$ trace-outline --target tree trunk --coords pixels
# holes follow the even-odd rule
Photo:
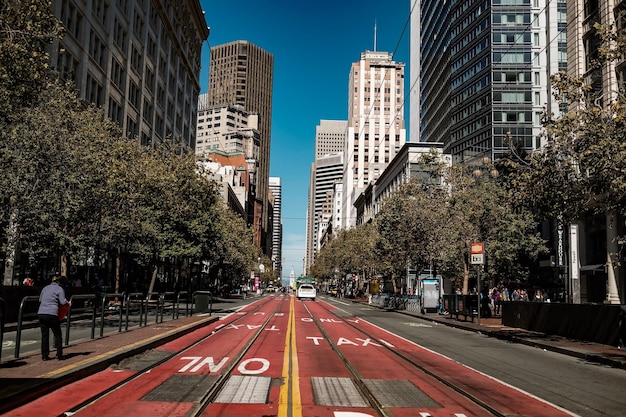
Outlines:
[[[464,257],[463,262],[464,275],[463,278],[463,289],[462,293],[464,294],[468,294],[469,292],[469,265],[466,259]]]
[[[174,287],[174,289],[177,293],[182,287],[182,286],[185,282],[185,281],[189,279],[188,274],[188,263],[189,259],[185,257],[180,264],[179,273],[176,280]]]
[[[5,266],[3,284],[5,286],[11,286],[13,283],[13,279],[15,256],[15,251],[17,239],[17,226],[14,220],[16,216],[12,214],[9,219],[9,221],[6,232],[6,238],[7,240],[5,256]]]
[[[158,264],[155,264],[154,268],[150,285],[148,290],[148,294],[152,293],[153,291],[157,276],[158,268]]]
[[[119,290],[120,279],[121,261],[121,252],[119,248],[118,249],[116,254],[115,275],[115,280],[114,291],[117,295],[120,291]]]
[[[61,255],[60,276],[64,276],[67,277],[68,275],[68,264],[67,257],[66,253]]]

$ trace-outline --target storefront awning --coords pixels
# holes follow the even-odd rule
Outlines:
[[[580,271],[600,271],[605,272],[605,264],[595,264],[591,265],[580,266]]]

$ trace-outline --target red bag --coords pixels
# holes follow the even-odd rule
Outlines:
[[[66,317],[70,307],[70,304],[68,303],[65,305],[59,306],[58,316],[59,320],[63,320]]]

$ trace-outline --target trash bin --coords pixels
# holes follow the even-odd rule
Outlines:
[[[199,292],[194,293],[193,297],[194,303],[194,313],[198,313],[211,312],[212,304],[211,292],[203,292],[199,291]]]

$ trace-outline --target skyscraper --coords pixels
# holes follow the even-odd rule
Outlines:
[[[320,120],[320,124],[316,126],[315,147],[315,161],[312,165],[308,198],[307,221],[304,268],[305,274],[309,265],[313,263],[316,254],[319,249],[319,243],[317,239],[319,232],[319,223],[322,207],[329,191],[332,195],[333,183],[341,179],[343,174],[343,161],[342,157],[347,128],[347,121],[337,120]]]
[[[274,271],[278,274],[276,276],[282,280],[282,214],[282,182],[280,177],[269,177],[269,188],[273,196],[274,203],[273,206],[272,220],[273,224],[272,231],[271,258]]]
[[[420,137],[421,125],[420,105],[421,91],[420,75],[421,73],[421,51],[420,47],[421,43],[421,0],[411,0],[410,13],[410,82],[409,101],[410,109],[409,111],[410,129],[408,141],[415,142],[421,141]],[[440,3],[448,4],[448,1]]]
[[[494,160],[510,151],[509,136],[518,150],[531,151],[541,146],[538,137],[541,130],[541,115],[545,110],[559,116],[560,110],[551,93],[550,75],[566,69],[566,0],[517,0],[513,1],[463,0],[451,3],[434,0],[423,0],[421,4],[422,108],[422,140],[444,143],[444,152],[452,155],[454,163],[471,162],[486,156]]]
[[[316,126],[315,149],[315,160],[329,154],[333,154],[342,153],[344,148],[344,143],[346,135],[347,125],[347,121],[341,120],[320,120],[320,124]]]
[[[305,259],[305,267],[311,265],[315,259],[315,257],[320,248],[319,243],[320,224],[323,219],[323,206],[333,199],[334,184],[338,181],[342,181],[344,165],[342,152],[341,153],[328,154],[316,160],[312,167],[311,178],[312,176],[311,186],[309,192],[309,207],[307,211],[307,235]]]
[[[261,248],[264,254],[268,254],[268,247],[272,237],[267,235],[269,212],[268,205],[271,128],[273,74],[273,55],[248,41],[239,40],[211,48],[208,95],[207,106],[212,107],[231,105],[237,104],[242,106],[244,110],[258,114],[260,138],[259,164],[256,184],[257,196],[262,205],[261,224]],[[221,120],[228,125],[229,120]]]
[[[356,212],[353,203],[368,184],[378,178],[406,141],[406,132],[404,126],[404,64],[393,61],[392,54],[387,52],[368,51],[361,53],[361,59],[352,65],[349,78],[348,117],[348,129],[344,149],[343,202],[341,211],[343,220],[342,228],[350,228],[356,225]]]
[[[559,111],[551,94],[550,76],[566,65],[565,19],[565,0],[551,1],[541,0],[510,2],[471,1],[465,0],[453,4],[450,9],[451,115],[450,140],[445,149],[453,155],[453,163],[469,161],[485,156],[494,160],[509,152],[508,135],[519,150],[531,151],[541,146],[537,139],[541,130],[541,115],[545,108],[558,116]]]
[[[451,88],[450,83],[450,31],[449,18],[450,2],[434,1],[421,1],[421,11],[413,10],[411,18],[411,48],[421,49],[419,54],[411,52],[411,56],[419,56],[418,68],[420,72],[416,75],[421,78],[414,81],[414,64],[411,65],[412,86],[421,93],[417,96],[411,91],[411,142],[419,141],[441,143],[447,139],[450,131],[450,107],[449,100]],[[414,136],[415,132],[414,120],[416,115],[420,121],[418,139]],[[413,43],[413,32],[421,33],[417,40],[422,43]],[[414,20],[415,15],[421,16],[421,20]]]

